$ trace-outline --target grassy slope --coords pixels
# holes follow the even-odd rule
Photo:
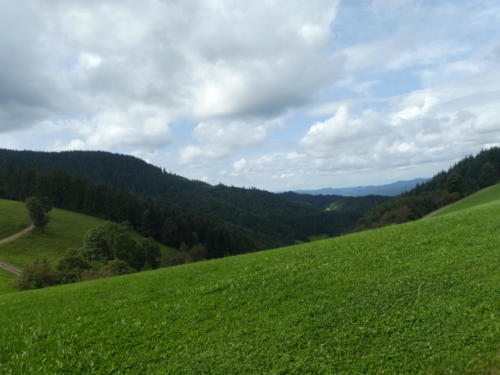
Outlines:
[[[0,363],[5,374],[45,373],[156,374],[206,373],[229,374],[256,373],[285,374],[326,373],[345,374],[376,373],[397,374],[490,374],[498,370],[496,359],[498,335],[495,329],[498,302],[497,297],[500,202],[444,216],[276,250],[181,266],[127,276],[0,296]]]
[[[73,247],[80,247],[84,235],[88,230],[96,227],[104,223],[104,220],[94,217],[64,210],[58,209],[54,209],[49,212],[50,221],[43,233],[38,233],[34,232],[6,244],[0,245],[0,260],[21,268],[37,259],[45,258],[52,263],[65,254],[66,250]],[[19,202],[0,200],[2,207],[5,205],[11,207],[11,211],[17,213],[22,218],[25,210],[23,203]],[[0,273],[0,293],[13,289],[9,286],[10,282],[14,279],[14,275],[7,273]],[[161,247],[162,252],[171,252],[172,250],[162,244]]]
[[[481,191],[465,198],[456,203],[449,206],[436,214],[436,216],[442,215],[455,212],[472,207],[482,204],[488,203],[496,200],[500,200],[500,184],[499,184],[489,188]]]
[[[26,209],[22,203],[8,200],[0,200],[0,240],[8,236],[20,231],[29,225],[31,221],[28,214]]]
[[[4,294],[6,293],[16,291],[12,288],[11,284],[15,277],[14,275],[2,269],[0,269],[0,294]]]
[[[27,264],[32,262],[36,259],[45,258],[51,262],[56,260],[63,255],[68,248],[81,246],[82,237],[88,230],[104,223],[105,221],[97,218],[58,209],[54,209],[49,212],[50,221],[42,233],[33,232],[6,244],[0,245],[0,260],[7,262],[15,266],[22,267]]]

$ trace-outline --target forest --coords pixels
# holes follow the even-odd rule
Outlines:
[[[96,216],[118,223],[125,223],[146,237],[151,237],[166,245],[178,248],[188,248],[200,243],[207,248],[207,257],[212,258],[253,251],[265,247],[265,241],[259,235],[227,223],[217,222],[210,218],[200,215],[188,214],[176,207],[101,184],[93,184],[82,178],[62,171],[44,171],[33,169],[10,169],[0,168],[0,198],[23,201],[32,196],[42,197],[48,200],[52,206]]]
[[[390,201],[373,208],[364,214],[358,225],[357,230],[372,228],[419,219],[433,211],[456,201],[479,190],[497,183],[500,178],[500,147],[496,147],[481,151],[477,156],[468,156],[458,162],[446,171],[442,171],[426,182],[418,185],[411,190]]]
[[[350,232],[418,219],[428,213],[498,181],[500,174],[500,148],[496,147],[463,159],[447,171],[440,172],[430,180],[395,198],[377,196],[345,197],[330,195],[314,196],[289,192],[276,194],[253,188],[246,189],[221,185],[214,186],[174,175],[134,157],[104,152],[75,151],[54,153],[44,152],[0,150],[0,198],[23,201],[30,196],[44,197],[55,207],[93,215],[118,223],[125,223],[146,237],[151,237],[168,246],[185,250],[201,243],[206,251],[205,258],[215,258],[286,245],[301,241],[309,241],[311,237],[320,235],[333,236]]]
[[[0,178],[4,185],[2,197],[21,200],[32,195],[49,195],[53,201],[54,206],[102,216],[113,221],[129,221],[135,229],[143,229],[141,233],[151,232],[154,238],[167,245],[178,247],[183,242],[189,245],[201,241],[209,250],[209,258],[290,244],[300,241],[308,241],[311,236],[320,235],[335,236],[352,230],[365,211],[387,198],[351,198],[343,201],[342,209],[330,210],[307,201],[288,197],[253,188],[242,188],[226,186],[221,184],[213,186],[200,181],[189,180],[171,173],[131,156],[101,152],[78,151],[56,152],[14,151],[0,149],[0,167],[6,177]]]

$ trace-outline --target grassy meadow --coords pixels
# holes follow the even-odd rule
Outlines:
[[[50,220],[48,225],[44,228],[43,232],[32,232],[13,241],[0,245],[0,261],[6,262],[16,267],[21,268],[37,259],[46,259],[50,262],[53,263],[63,256],[68,249],[80,247],[82,242],[83,237],[87,231],[105,223],[105,220],[90,216],[69,211],[54,208],[48,214]],[[0,200],[0,207],[8,207],[14,222],[24,223],[21,228],[22,230],[30,220],[24,221],[27,216],[27,212],[22,202]],[[14,290],[10,285],[16,276],[6,272],[0,272],[0,293]],[[171,253],[173,250],[159,243],[162,253]],[[14,230],[11,234],[18,230]]]
[[[2,239],[18,232],[30,225],[31,223],[28,213],[23,203],[9,200],[4,200],[0,199],[0,239]]]
[[[498,359],[498,313],[500,201],[443,216],[275,250],[185,265],[112,278],[0,296],[0,374],[47,374],[321,374],[496,374],[500,369]]]
[[[437,213],[436,216],[442,215],[455,212],[479,205],[495,201],[500,199],[500,183],[489,188],[483,190],[467,197]]]
[[[33,232],[6,244],[0,245],[0,261],[4,261],[17,267],[21,267],[37,259],[46,258],[48,261],[53,262],[62,256],[68,248],[81,246],[81,242],[84,235],[88,230],[100,225],[106,222],[98,218],[59,209],[52,209],[49,213],[50,222],[42,232]],[[15,202],[21,205],[23,203]]]
[[[12,292],[16,290],[11,286],[11,284],[15,277],[13,274],[2,269],[0,269],[0,294],[1,294]]]

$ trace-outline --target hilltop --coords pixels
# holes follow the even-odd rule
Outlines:
[[[197,263],[114,278],[0,296],[0,355],[2,368],[9,374],[42,373],[124,373],[128,374],[159,373],[339,373],[482,374],[498,371],[497,351],[498,335],[496,328],[498,269],[500,202],[497,201],[438,217],[281,249]]]

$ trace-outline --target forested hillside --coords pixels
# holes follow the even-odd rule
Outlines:
[[[262,248],[290,244],[297,240],[306,241],[313,235],[325,234],[331,236],[340,234],[352,229],[363,213],[357,208],[351,211],[346,205],[341,211],[333,210],[328,212],[312,205],[288,200],[281,196],[263,190],[231,187],[220,185],[214,186],[198,181],[193,181],[170,173],[134,157],[104,152],[75,151],[54,153],[43,152],[0,150],[0,167],[7,171],[35,168],[41,171],[51,171],[51,179],[58,180],[53,170],[61,170],[87,180],[86,183],[110,185],[117,189],[157,200],[169,205],[169,210],[174,210],[174,206],[194,217],[201,215],[217,223],[230,224],[236,227],[245,229],[256,244],[242,247]],[[90,193],[103,200],[94,204],[90,210],[99,210],[101,205],[109,205],[108,199],[102,198],[99,192]],[[76,204],[86,212],[92,212],[84,206],[89,204],[78,201]],[[134,210],[134,220],[126,219],[137,225],[139,212]],[[102,190],[109,191],[106,187],[95,185],[90,190]],[[76,191],[83,180],[77,179],[73,184]],[[193,229],[198,237],[203,237],[197,229]],[[145,208],[153,211],[154,203]],[[12,199],[22,198],[25,194],[19,197],[7,196]],[[113,196],[120,196],[119,192],[112,192]],[[116,210],[122,211],[120,203]],[[29,172],[16,172],[22,175]]]
[[[401,195],[394,200],[378,206],[367,212],[360,221],[359,229],[373,228],[395,223],[400,223],[420,218],[439,208],[456,201],[481,189],[496,184],[500,179],[500,147],[495,147],[484,151],[474,156],[468,156],[457,163],[448,170],[439,173],[427,182],[418,185],[408,192]]]
[[[268,239],[259,234],[200,215],[186,213],[179,208],[105,185],[92,183],[83,178],[72,175],[62,171],[44,171],[32,169],[12,169],[0,168],[0,198],[19,200],[24,200],[32,195],[46,198],[56,207],[89,214],[117,222],[128,222],[130,226],[146,237],[152,237],[164,244],[177,248],[188,248],[200,243],[205,246],[207,253],[204,257],[211,258],[254,251],[268,246]]]
[[[337,195],[330,195],[322,194],[318,195],[302,194],[294,192],[286,192],[284,193],[279,193],[279,195],[289,200],[299,202],[307,203],[323,210],[336,210],[337,212],[348,211],[353,213],[362,214],[375,206],[391,200],[393,197],[377,195],[371,195],[356,197],[352,197]]]

